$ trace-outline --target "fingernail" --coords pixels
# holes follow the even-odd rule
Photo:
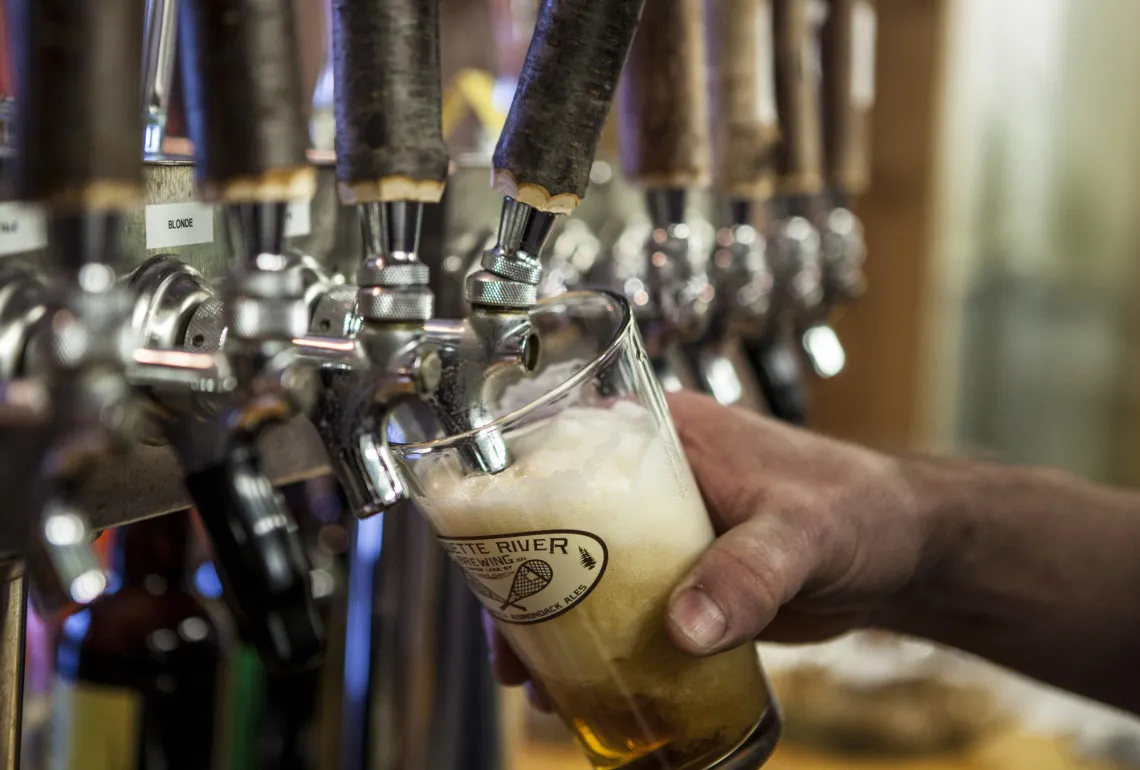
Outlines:
[[[727,631],[727,620],[721,609],[703,590],[692,588],[681,592],[672,604],[670,616],[674,624],[697,650],[711,650],[721,641]]]

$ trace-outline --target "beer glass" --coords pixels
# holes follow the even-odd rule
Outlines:
[[[714,533],[626,300],[604,292],[574,292],[543,301],[531,314],[543,348],[537,374],[501,385],[491,409],[497,420],[479,430],[426,443],[393,446],[415,499],[442,544],[573,733],[595,768],[693,769],[757,768],[773,749],[780,730],[779,718],[752,643],[707,659],[694,659],[676,648],[665,629],[666,607],[671,591],[714,540]],[[489,439],[505,444],[511,463],[493,475],[466,459]]]

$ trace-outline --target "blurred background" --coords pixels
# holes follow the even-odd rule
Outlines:
[[[878,0],[872,185],[853,205],[867,230],[866,294],[835,317],[835,329],[846,347],[846,367],[837,377],[812,383],[812,428],[886,450],[950,452],[1065,468],[1102,482],[1140,485],[1140,101],[1134,84],[1140,68],[1140,3],[1135,0]],[[914,641],[864,634],[815,648],[762,650],[789,719],[788,737],[771,763],[772,768],[878,768],[1030,770],[1140,767],[1140,726],[1131,718],[1033,684],[961,655]],[[484,156],[493,145],[529,38],[534,0],[444,0],[445,129],[455,157]],[[527,709],[521,693],[503,691],[498,718],[508,770],[586,769],[559,723]],[[338,722],[336,687],[343,661],[334,660],[302,685],[312,707],[300,714],[278,713],[263,730],[308,735],[282,767],[334,769]],[[326,0],[296,0],[306,86],[313,94],[312,136],[316,148],[331,149],[331,84]],[[344,530],[339,499],[325,479],[289,492],[297,509],[315,510],[314,559],[327,573],[327,612],[338,618],[343,597]],[[24,767],[41,768],[59,619],[31,619],[29,626],[27,746]],[[255,664],[240,656],[228,672],[229,721],[242,702],[272,703]],[[594,179],[599,187],[618,186],[612,141],[601,152]],[[207,600],[217,598],[216,580],[198,570],[193,589]],[[226,766],[254,767],[252,748],[237,746]],[[178,149],[178,116],[172,115],[170,149]],[[9,73],[0,67],[0,86],[6,92]]]
[[[881,0],[873,187],[859,205],[869,241],[868,296],[837,323],[850,348],[848,372],[818,389],[818,428],[879,446],[951,449],[983,453],[1009,461],[1058,465],[1105,482],[1130,483],[1136,480],[1135,298],[1138,266],[1135,165],[1140,152],[1135,126],[1139,104],[1128,96],[1136,53],[1127,38],[1140,22],[1140,6],[1127,0],[1030,0],[915,2]]]

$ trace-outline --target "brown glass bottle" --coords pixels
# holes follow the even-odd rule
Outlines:
[[[65,620],[60,635],[57,656],[57,683],[53,699],[49,770],[200,770],[211,767],[213,756],[215,710],[220,658],[218,632],[200,601],[187,590],[195,565],[190,554],[190,519],[187,511],[132,524],[113,533],[112,581],[107,594]]]

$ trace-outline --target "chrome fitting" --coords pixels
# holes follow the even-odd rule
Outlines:
[[[542,276],[541,254],[550,234],[557,215],[541,211],[511,198],[506,198],[503,203],[497,243],[493,248],[484,253],[481,262],[483,269],[469,276],[465,285],[466,298],[472,305],[499,308],[528,308],[537,304],[537,288]]]

